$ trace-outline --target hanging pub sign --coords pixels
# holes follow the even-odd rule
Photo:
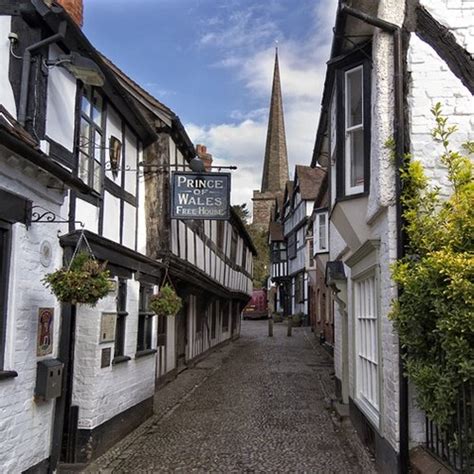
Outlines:
[[[227,220],[230,216],[230,173],[206,173],[184,172],[176,172],[172,175],[171,198],[171,218],[178,219],[192,219]]]

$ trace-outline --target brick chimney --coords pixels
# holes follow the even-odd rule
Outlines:
[[[197,144],[196,147],[196,152],[198,157],[203,161],[206,171],[211,171],[211,167],[213,162],[213,159],[211,154],[207,153],[207,147],[201,144]]]
[[[84,12],[83,4],[83,0],[55,0],[57,4],[61,5],[76,23],[81,27],[83,26],[83,10]]]

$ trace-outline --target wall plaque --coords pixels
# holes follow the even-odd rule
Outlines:
[[[227,220],[230,216],[230,186],[231,180],[230,173],[205,173],[183,172],[174,172],[172,176],[171,195],[171,217],[177,219],[200,219]]]
[[[101,315],[100,335],[99,342],[100,343],[114,342],[115,338],[116,313],[104,312]]]
[[[106,348],[101,350],[101,368],[104,368],[110,366],[111,360],[111,348]]]
[[[38,308],[38,322],[37,345],[37,356],[39,357],[51,354],[53,350],[54,308]]]

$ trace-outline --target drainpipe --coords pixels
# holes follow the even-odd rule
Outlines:
[[[43,47],[57,42],[65,38],[67,23],[64,21],[60,23],[57,33],[36,43],[26,48],[23,54],[21,83],[18,121],[22,126],[25,126],[28,100],[28,91],[32,53]]]
[[[397,232],[397,259],[404,257],[405,237],[402,227],[401,184],[400,170],[402,169],[405,150],[404,114],[403,97],[403,72],[402,49],[402,32],[399,26],[367,14],[342,3],[340,12],[358,19],[393,35],[394,43],[394,98],[395,102],[394,121],[396,160],[396,196]],[[403,349],[399,344],[399,368],[400,380],[399,384],[400,434],[400,472],[404,474],[408,472],[409,460],[408,402],[408,382],[404,374],[404,368],[401,356]]]

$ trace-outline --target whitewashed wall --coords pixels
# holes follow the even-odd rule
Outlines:
[[[66,232],[66,226],[59,224],[34,224],[28,229],[22,224],[13,224],[10,284],[8,295],[6,347],[4,369],[18,371],[18,377],[0,381],[0,430],[1,436],[0,464],[2,472],[20,472],[46,459],[50,455],[54,401],[37,401],[34,397],[36,378],[37,361],[44,358],[57,357],[60,314],[60,307],[55,298],[43,285],[41,281],[47,273],[51,272],[62,265],[62,250],[59,245],[58,232]],[[8,166],[4,160],[5,150],[0,147],[0,188],[19,194],[33,201],[34,205],[39,205],[59,214],[64,196],[57,191],[46,188],[51,182],[40,173],[26,173],[19,162],[13,161]],[[53,353],[45,357],[37,357],[36,350],[38,311],[40,307],[54,307]],[[46,267],[40,261],[40,245],[47,240],[52,246],[52,260]]]
[[[127,308],[124,355],[131,357],[129,361],[104,368],[100,368],[101,350],[110,347],[113,355],[114,349],[114,343],[99,344],[101,312],[116,312],[116,292],[112,292],[105,298],[99,301],[95,309],[80,304],[77,309],[76,324],[75,368],[74,375],[72,404],[79,406],[79,418],[78,425],[80,429],[93,429],[122,412],[153,396],[155,376],[155,357],[149,356],[135,359],[137,348],[138,318],[138,301],[139,283],[133,279],[127,281]],[[156,317],[153,324],[156,328]]]
[[[76,97],[77,81],[71,74],[61,67],[53,67],[49,70],[47,89],[46,130],[47,136],[63,146],[71,152],[74,150],[74,137],[75,115]],[[54,44],[49,49],[49,60],[55,60],[60,54],[67,54]]]
[[[9,80],[10,58],[10,43],[8,36],[11,31],[11,16],[0,16],[0,102],[9,112],[14,118],[17,118],[17,111],[12,88]]]

